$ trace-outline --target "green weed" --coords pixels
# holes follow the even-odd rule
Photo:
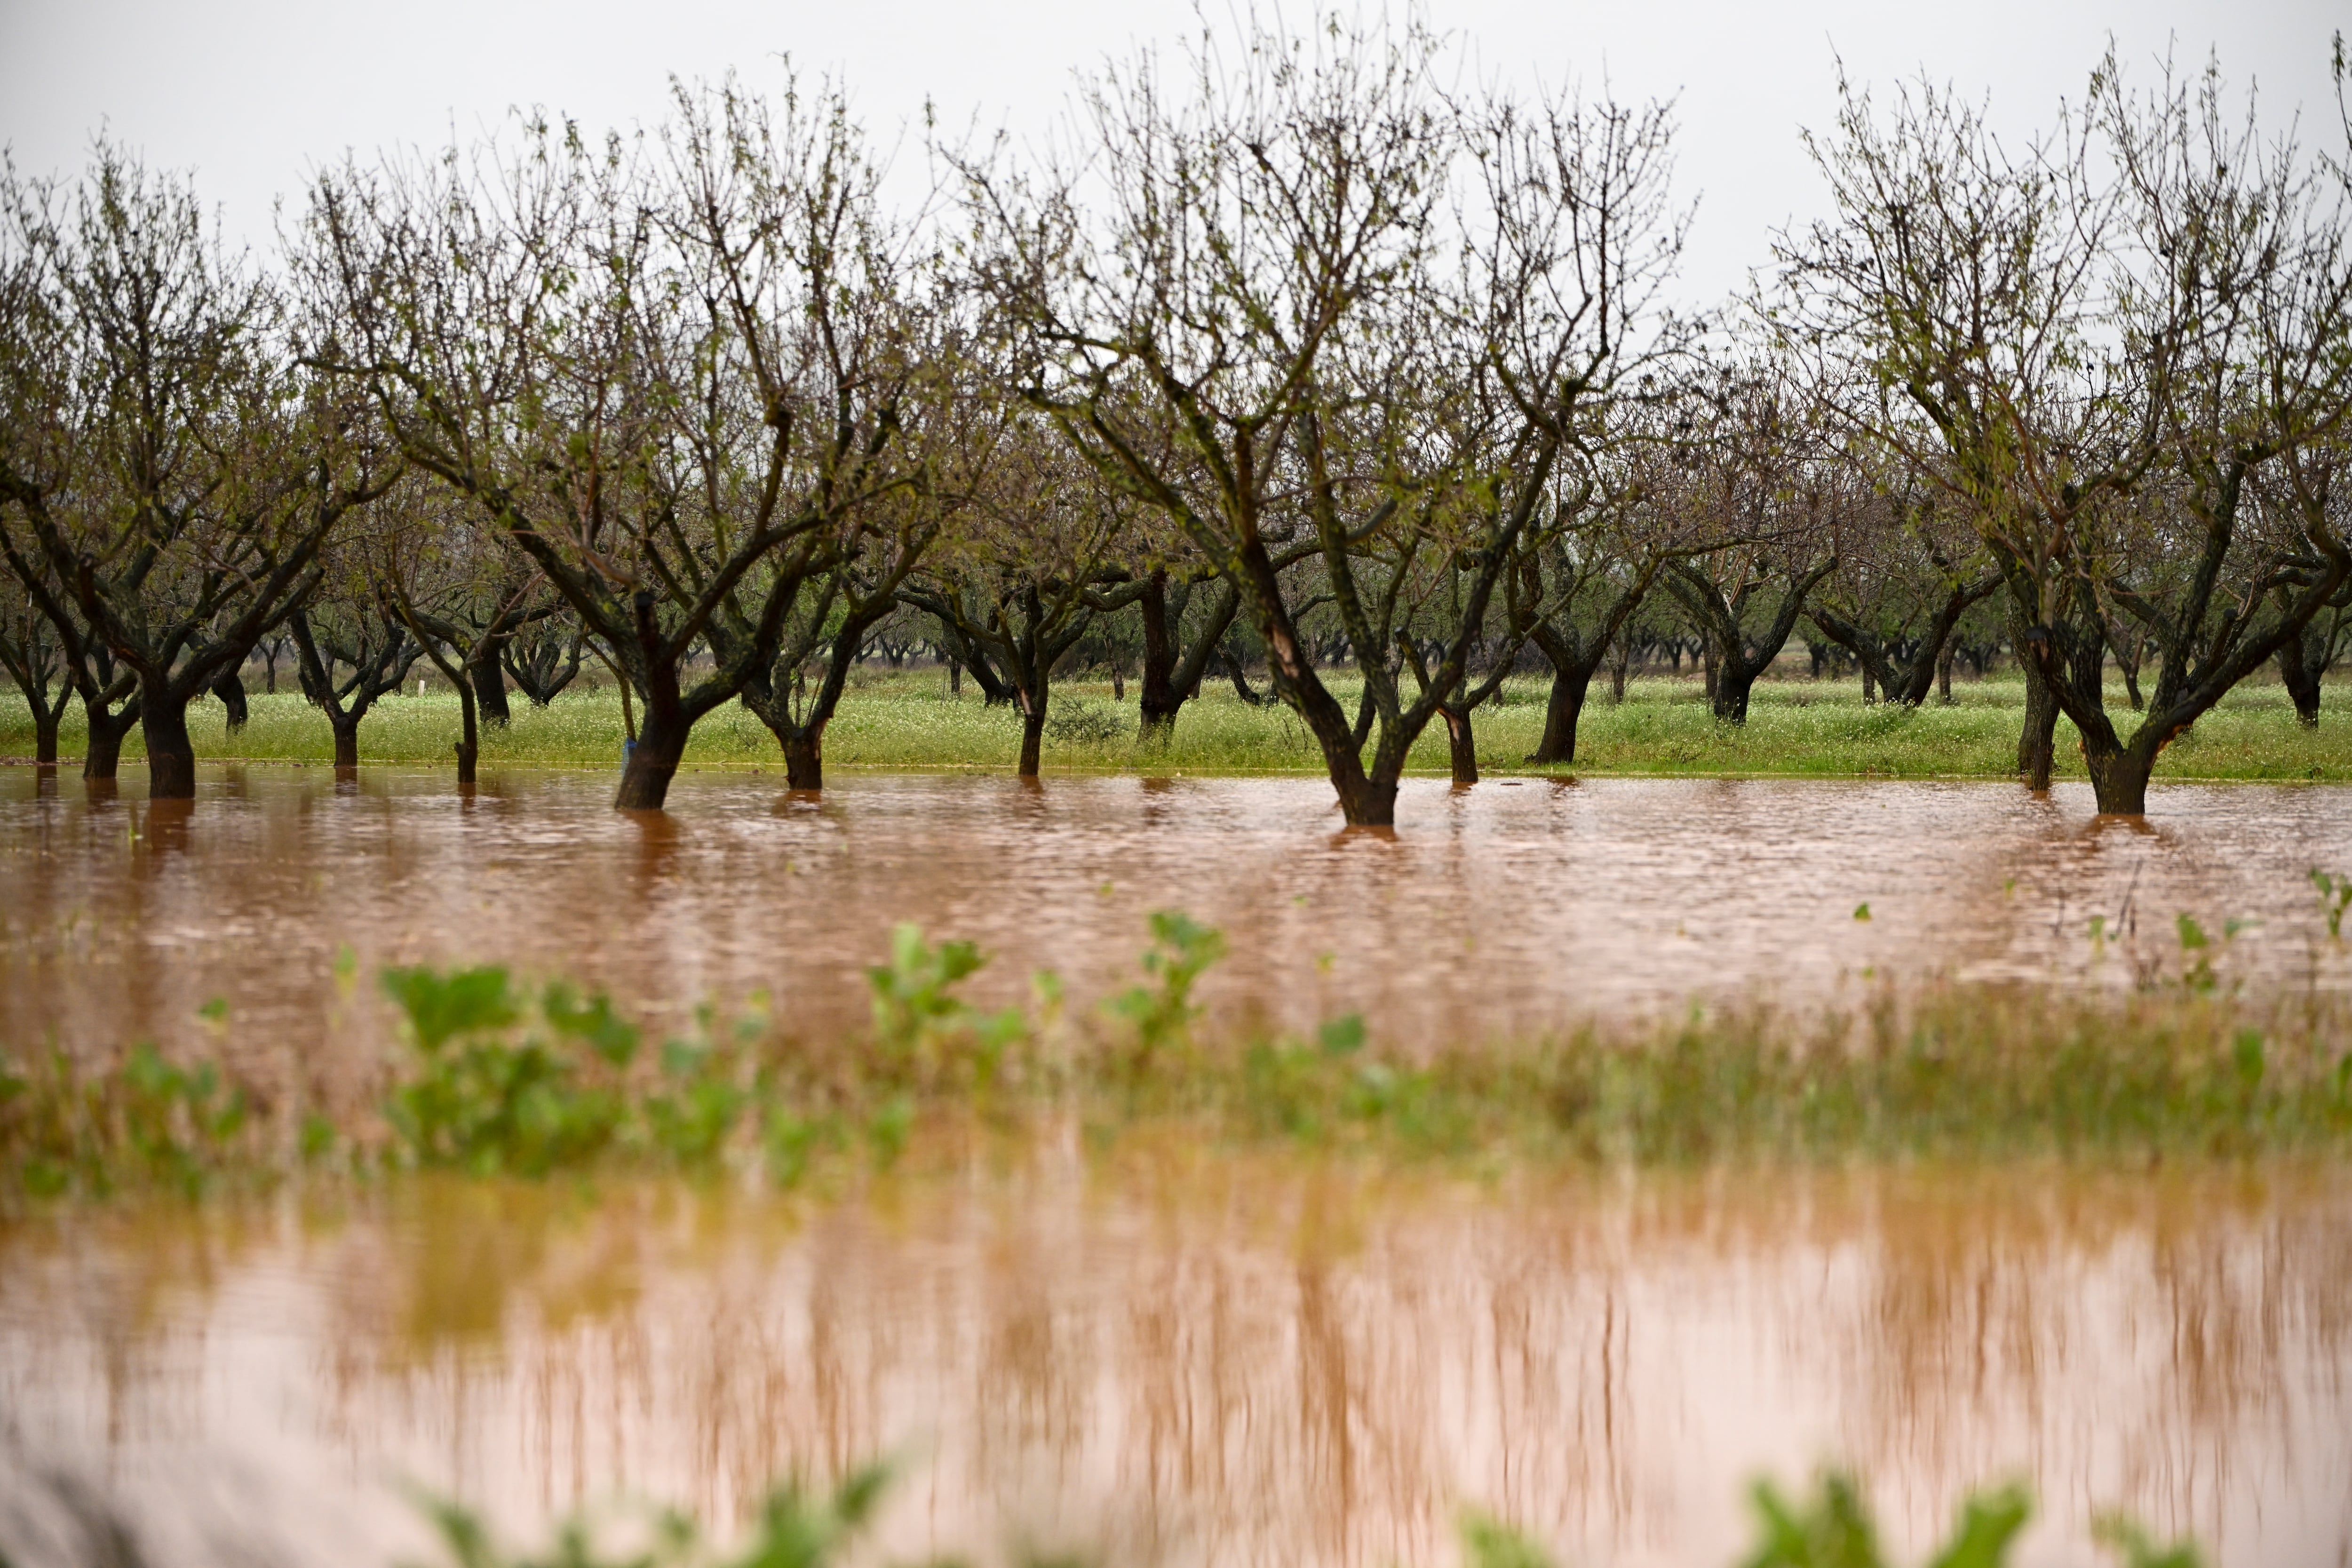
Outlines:
[[[1105,1015],[1132,1030],[1132,1044],[1125,1064],[1129,1074],[1148,1075],[1163,1058],[1190,1043],[1190,1030],[1200,1011],[1192,995],[1199,978],[1223,956],[1226,944],[1222,931],[1199,923],[1180,911],[1160,910],[1148,917],[1154,945],[1139,958],[1147,982],[1121,992],[1103,1004]]]
[[[207,1062],[184,1067],[166,1060],[151,1043],[142,1042],[112,1070],[87,1074],[60,1051],[25,1069],[0,1056],[0,1166],[27,1195],[46,1198],[75,1194],[101,1196],[124,1189],[169,1191],[195,1197],[217,1179],[255,1163],[253,1101],[246,1089],[229,1082],[218,1065]]]
[[[516,991],[505,969],[483,967],[444,973],[422,967],[384,971],[383,988],[402,1010],[414,1059],[383,1102],[397,1162],[416,1166],[535,1177],[616,1153],[693,1173],[717,1164],[752,1100],[730,1045],[709,1039],[710,1016],[702,1014],[703,1040],[667,1040],[651,1072],[636,1072],[640,1034],[600,994],[583,999],[565,983],[550,984],[534,1000]]]
[[[954,994],[957,986],[986,963],[975,944],[957,940],[928,945],[919,926],[904,922],[894,928],[890,963],[866,970],[873,1011],[875,1042],[884,1077],[901,1085],[963,1082],[984,1089],[995,1083],[1006,1049],[1024,1035],[1027,1022],[1018,1007],[983,1015]]]

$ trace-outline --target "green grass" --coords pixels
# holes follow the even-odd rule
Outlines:
[[[1746,727],[1717,724],[1695,678],[1637,679],[1621,706],[1599,690],[1583,716],[1577,773],[1590,775],[2011,777],[2023,690],[2016,678],[1956,684],[1956,703],[1908,711],[1862,703],[1857,681],[1767,680],[1759,684]],[[1250,708],[1221,688],[1185,706],[1172,743],[1161,752],[1139,752],[1133,695],[1117,704],[1104,681],[1059,684],[1044,755],[1049,770],[1319,774],[1320,758],[1298,720],[1278,707]],[[939,671],[861,671],[826,736],[826,764],[833,769],[1011,771],[1018,758],[1019,721],[1007,708],[985,708],[973,689],[950,697]],[[2282,688],[2270,682],[2242,687],[2159,759],[2159,778],[2352,781],[2352,702],[2334,689],[2316,732],[2297,726]],[[570,691],[544,710],[517,700],[512,726],[484,733],[484,765],[617,768],[624,730],[618,695],[608,689]],[[200,759],[324,764],[332,759],[326,721],[295,694],[255,695],[249,724],[232,737],[220,705],[208,700],[192,709],[192,729]],[[448,764],[459,721],[456,698],[443,691],[385,700],[362,727],[362,763]],[[1476,717],[1482,768],[1520,773],[1541,731],[1546,681],[1526,677]],[[686,764],[704,769],[781,768],[775,742],[748,711],[730,702],[698,725]],[[0,757],[29,758],[33,749],[28,710],[14,692],[0,697]],[[1413,752],[1415,772],[1441,773],[1447,768],[1443,731],[1433,725]],[[2083,777],[2071,725],[2059,724],[2058,776]],[[67,719],[65,754],[79,756],[82,732],[79,708]],[[2133,719],[2116,689],[2110,707],[2126,733]],[[1342,700],[1353,707],[1355,682],[1336,680]],[[126,762],[142,755],[135,733],[123,750]]]

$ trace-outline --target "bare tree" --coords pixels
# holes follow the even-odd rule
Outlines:
[[[39,453],[0,457],[0,480],[24,528],[6,549],[11,563],[80,665],[96,662],[94,645],[135,681],[154,798],[189,798],[195,788],[186,705],[229,675],[317,584],[319,553],[345,515],[382,493],[399,467],[375,446],[368,422],[293,366],[286,315],[271,285],[205,235],[197,201],[183,183],[149,173],[102,142],[87,178],[70,192],[7,175],[5,203],[11,249],[33,257],[55,341],[38,363],[12,363],[12,372],[49,382],[10,401],[47,410]],[[91,668],[84,696],[118,689]]]
[[[619,808],[660,807],[694,723],[772,664],[788,612],[810,570],[838,554],[856,512],[910,480],[898,457],[904,404],[921,374],[903,329],[903,258],[877,230],[873,193],[879,177],[836,95],[807,107],[788,92],[780,113],[730,86],[708,95],[682,90],[653,158],[617,137],[593,150],[570,128],[533,122],[520,156],[333,174],[314,187],[303,273],[344,325],[331,359],[371,389],[412,461],[468,496],[540,571],[643,700],[643,718],[615,797]],[[688,683],[688,659],[706,644],[717,657]]]
[[[1086,464],[1034,416],[1015,426],[960,524],[898,592],[902,603],[932,616],[951,635],[971,668],[988,671],[1010,694],[1024,724],[1017,773],[1025,779],[1038,775],[1054,673],[1063,658],[1085,637],[1097,614],[1134,601],[1143,586],[1132,579],[1123,582],[1111,563],[1135,503]]]
[[[1382,37],[1332,21],[1297,37],[1254,28],[1230,70],[1209,48],[1192,58],[1190,97],[1171,101],[1150,58],[1091,88],[1081,149],[1037,180],[965,160],[982,277],[1017,342],[1024,392],[1113,482],[1165,515],[1231,588],[1266,652],[1273,689],[1314,735],[1349,823],[1391,824],[1399,778],[1419,733],[1460,697],[1491,603],[1588,410],[1648,353],[1645,316],[1678,248],[1681,228],[1664,202],[1664,114],[1552,102],[1529,112],[1500,100],[1464,111],[1435,89],[1436,45],[1415,28]],[[1419,692],[1408,702],[1399,682],[1408,589],[1445,555],[1465,568],[1461,612],[1442,641],[1416,640]],[[1300,594],[1328,597],[1371,721],[1360,727],[1319,676],[1300,626]],[[1286,570],[1311,558],[1318,569],[1292,583]]]
[[[2001,591],[2004,582],[1973,530],[1951,516],[1948,497],[1898,469],[1861,475],[1870,489],[1856,498],[1841,527],[1836,569],[1817,586],[1806,605],[1806,614],[1822,634],[1849,653],[1864,674],[1866,695],[1873,688],[1888,702],[1911,709],[1923,705],[1941,682],[1948,700],[1950,641],[1968,611]]]
[[[2030,707],[2020,762],[2033,784],[2049,783],[2049,726],[2061,710],[2075,723],[2101,811],[2142,814],[2148,775],[2162,747],[2297,636],[2352,574],[2313,454],[2345,417],[2352,277],[2345,251],[2346,188],[2332,165],[2315,174],[2289,141],[2268,144],[2222,114],[2218,79],[2209,70],[2193,91],[2168,68],[2153,95],[2130,94],[2111,58],[2093,79],[2091,122],[2068,122],[2021,158],[2007,154],[1968,107],[1931,87],[1902,93],[1883,125],[1865,97],[1848,89],[1834,139],[1814,144],[1838,199],[1839,218],[1781,247],[1790,303],[1780,321],[1834,383],[1875,388],[1874,397],[1842,400],[1853,424],[1951,491],[2008,582]],[[2105,713],[2104,669],[2113,626],[2124,616],[2148,630],[2163,662],[2142,722],[2126,742]]]

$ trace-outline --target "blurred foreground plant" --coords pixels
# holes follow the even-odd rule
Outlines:
[[[401,1162],[425,1167],[454,1167],[476,1174],[541,1175],[611,1152],[634,1155],[680,1170],[706,1170],[718,1161],[753,1096],[735,1043],[711,1041],[709,1010],[699,1015],[704,1037],[666,1041],[652,1071],[636,1070],[640,1036],[601,993],[583,1000],[564,982],[551,983],[534,998],[517,992],[504,968],[481,967],[442,973],[419,966],[385,970],[383,989],[401,1009],[414,1059],[385,1099],[384,1112]]]
[[[1819,1478],[1813,1497],[1790,1499],[1769,1481],[1759,1481],[1752,1492],[1759,1540],[1741,1560],[1742,1568],[1890,1568],[1860,1489],[1850,1476],[1833,1470]],[[1927,1559],[1927,1568],[2004,1568],[2032,1511],[2031,1499],[2021,1489],[2011,1485],[1967,1497],[1951,1537]],[[1552,1568],[1553,1558],[1528,1537],[1475,1510],[1464,1517],[1461,1529],[1467,1568]],[[2095,1534],[2130,1568],[2199,1568],[2202,1558],[2186,1542],[2158,1548],[2137,1526],[2110,1515],[2099,1521]]]
[[[113,1070],[86,1074],[60,1051],[23,1070],[0,1056],[0,1162],[26,1194],[42,1198],[79,1191],[100,1196],[121,1189],[156,1188],[195,1196],[217,1176],[250,1161],[254,1129],[250,1097],[209,1061],[185,1068],[166,1061],[152,1043],[142,1042]]]
[[[818,1568],[839,1560],[871,1520],[890,1478],[887,1467],[873,1464],[850,1475],[828,1494],[816,1494],[791,1480],[769,1492],[742,1542],[732,1551],[717,1550],[690,1514],[676,1509],[661,1510],[646,1521],[645,1539],[617,1550],[602,1543],[593,1521],[577,1514],[559,1525],[554,1543],[543,1553],[514,1552],[498,1544],[479,1515],[452,1501],[427,1497],[422,1503],[456,1568]]]
[[[771,1490],[739,1546],[717,1551],[697,1521],[680,1510],[659,1510],[647,1520],[644,1542],[618,1551],[604,1544],[591,1521],[577,1514],[558,1526],[552,1548],[541,1553],[513,1553],[499,1546],[477,1514],[448,1501],[427,1498],[424,1504],[456,1568],[824,1568],[849,1552],[877,1512],[891,1475],[878,1464],[855,1471],[829,1494],[813,1492],[795,1480]],[[1859,1488],[1850,1477],[1833,1471],[1821,1478],[1812,1499],[1788,1499],[1769,1480],[1755,1487],[1758,1541],[1740,1559],[1741,1568],[1890,1568]],[[2031,1512],[2031,1500],[2020,1488],[2005,1487],[1969,1496],[1950,1538],[1927,1559],[1927,1568],[2003,1568]],[[1530,1537],[1483,1513],[1471,1510],[1460,1523],[1465,1568],[1553,1568],[1553,1557]],[[2109,1516],[2098,1522],[2096,1537],[2130,1568],[2199,1568],[2201,1557],[2186,1542],[2158,1548],[2136,1525]],[[1010,1561],[1034,1568],[1081,1560],[1017,1553]]]

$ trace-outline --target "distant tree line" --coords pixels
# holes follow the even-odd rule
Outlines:
[[[1896,706],[1948,700],[1954,663],[2014,657],[2029,688],[2019,771],[2046,788],[2057,717],[2074,722],[2101,810],[2138,814],[2157,754],[2240,682],[2274,664],[2306,724],[2351,623],[2352,120],[2316,150],[2263,133],[2211,68],[2132,80],[2111,56],[2039,141],[2010,149],[1948,88],[1847,88],[1811,149],[1835,197],[1831,216],[1781,236],[1745,295],[1702,312],[1672,302],[1690,210],[1673,192],[1671,106],[1455,87],[1447,48],[1417,26],[1319,24],[1297,34],[1263,28],[1102,70],[1044,147],[935,146],[932,200],[894,211],[877,159],[839,92],[681,87],[659,127],[601,139],[541,115],[484,144],[342,163],[315,178],[267,259],[225,247],[189,185],[101,139],[77,182],[5,172],[0,209],[0,651],[51,763],[69,701],[87,712],[86,777],[107,782],[136,725],[158,799],[194,793],[188,705],[214,692],[241,719],[247,662],[288,666],[352,767],[368,711],[427,666],[460,695],[459,781],[516,689],[543,704],[588,669],[620,686],[631,737],[615,805],[658,808],[698,721],[738,701],[775,734],[793,788],[822,787],[824,735],[858,660],[927,651],[1022,716],[1021,772],[1036,772],[1056,673],[1076,662],[1134,672],[1143,744],[1163,742],[1208,681],[1288,708],[1315,742],[1349,824],[1387,825],[1411,748],[1442,726],[1458,779],[1476,778],[1474,721],[1514,670],[1550,675],[1538,763],[1570,763],[1588,691],[1641,658],[1696,661],[1721,721],[1744,722],[1754,681],[1796,639]],[[2112,664],[2133,716],[2107,708]]]

